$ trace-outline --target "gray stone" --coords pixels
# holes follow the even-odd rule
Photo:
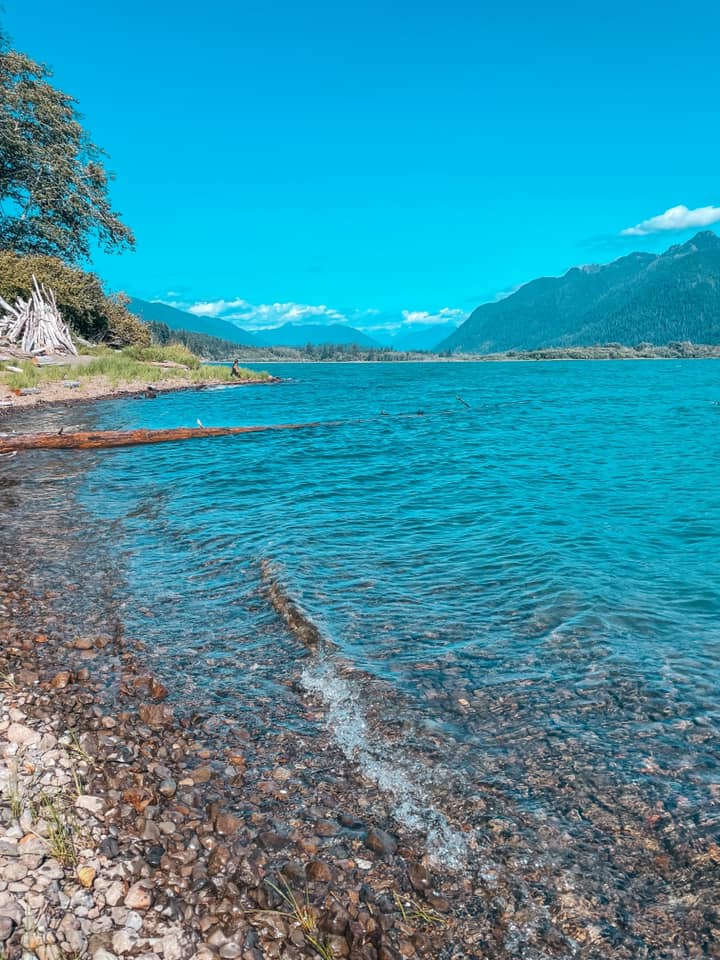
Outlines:
[[[12,917],[0,915],[0,943],[3,943],[9,939],[15,929],[16,923]]]
[[[21,746],[33,746],[40,742],[41,736],[40,732],[22,724],[17,722],[11,724],[6,733],[7,740]]]
[[[24,880],[28,873],[26,865],[20,860],[10,860],[3,870],[4,878],[8,883],[17,882]]]
[[[105,802],[102,798],[86,795],[80,795],[75,802],[75,808],[85,810],[97,816],[104,814],[107,808]]]
[[[143,919],[139,913],[133,910],[128,913],[125,922],[125,926],[132,930],[139,931],[143,925]]]
[[[163,796],[169,798],[173,797],[175,795],[177,788],[176,782],[171,778],[167,778],[161,782],[158,788],[158,792]]]
[[[119,881],[114,881],[105,892],[105,898],[108,905],[115,908],[124,898],[124,885]]]
[[[165,960],[182,960],[184,953],[183,947],[178,936],[173,934],[170,934],[163,937],[162,942],[162,952]]]
[[[138,941],[138,937],[137,932],[123,928],[115,933],[112,939],[112,943],[113,951],[117,954],[122,955],[131,951]]]

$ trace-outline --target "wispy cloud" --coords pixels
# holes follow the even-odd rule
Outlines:
[[[306,304],[294,302],[278,302],[267,304],[254,304],[242,298],[220,299],[191,302],[174,299],[168,304],[200,317],[211,317],[227,320],[248,331],[253,331],[277,327],[287,323],[337,324],[350,326],[371,333],[381,331],[391,333],[399,330],[450,322],[460,323],[467,317],[467,312],[456,308],[444,307],[437,310],[417,310],[383,311],[371,308],[336,308],[323,304]]]
[[[709,206],[691,209],[683,205],[679,205],[666,210],[663,214],[647,219],[636,225],[622,230],[620,235],[633,237],[644,236],[659,232],[670,231],[676,231],[693,228],[706,227],[720,221],[720,207]]]
[[[230,300],[232,301],[222,299],[214,301],[203,301],[183,306],[187,311],[197,316],[218,317],[230,310],[248,306],[244,300],[240,299]]]
[[[464,311],[454,308],[444,307],[435,312],[402,310],[403,325],[432,325],[442,323],[455,322],[459,323],[463,321],[467,315]]]

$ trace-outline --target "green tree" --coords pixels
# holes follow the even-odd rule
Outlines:
[[[103,166],[105,154],[90,139],[83,127],[73,98],[53,87],[49,81],[51,71],[11,47],[7,36],[0,28],[0,247],[26,253],[48,254],[72,263],[89,258],[91,241],[96,241],[107,251],[134,246],[134,236],[111,208],[108,192],[110,176]]]

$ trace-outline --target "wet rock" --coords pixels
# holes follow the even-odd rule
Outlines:
[[[177,790],[177,785],[174,779],[168,777],[161,782],[158,788],[158,792],[165,798],[172,798],[175,794]]]
[[[211,779],[212,773],[212,768],[208,765],[204,765],[194,769],[191,773],[191,778],[194,784],[201,784],[206,783]]]
[[[138,708],[138,715],[141,721],[151,727],[160,727],[168,725],[172,723],[174,714],[172,708],[163,704],[147,704],[141,704]]]
[[[332,821],[323,819],[316,822],[314,826],[314,830],[317,836],[324,837],[329,837],[337,835],[339,832],[339,828],[338,824]]]
[[[76,637],[72,643],[72,647],[77,650],[84,651],[92,650],[94,648],[95,644],[93,639],[89,637]]]
[[[333,876],[332,871],[329,865],[325,862],[317,859],[312,859],[306,866],[305,870],[307,879],[311,881],[323,883],[331,883]]]
[[[421,864],[413,863],[408,867],[408,877],[411,885],[414,890],[419,893],[424,893],[430,886],[430,877],[427,870]]]
[[[383,856],[390,856],[396,852],[398,844],[395,838],[385,831],[377,827],[371,827],[365,840],[365,845],[370,849]]]
[[[326,945],[332,957],[345,958],[350,956],[350,949],[345,937],[331,935],[326,938]]]
[[[169,694],[168,688],[162,683],[155,678],[151,678],[149,686],[149,695],[154,700],[165,700]]]
[[[235,834],[238,830],[240,826],[240,820],[230,813],[222,812],[216,816],[215,825],[217,832],[223,835],[229,836]]]
[[[50,682],[50,686],[55,689],[64,689],[70,684],[72,676],[70,671],[65,670],[57,673]]]
[[[348,928],[350,920],[349,916],[346,911],[340,909],[333,911],[324,911],[321,915],[318,921],[318,928],[323,932],[337,936],[344,936]]]
[[[230,852],[226,846],[218,844],[212,851],[208,859],[207,870],[209,876],[216,876],[224,870],[230,860]]]

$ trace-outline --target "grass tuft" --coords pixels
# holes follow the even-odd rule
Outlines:
[[[306,943],[324,960],[334,960],[333,949],[319,939],[321,935],[317,929],[315,915],[310,907],[308,891],[306,887],[304,902],[300,901],[283,876],[280,875],[280,886],[271,881],[266,881],[267,885],[281,897],[288,909],[284,911],[262,911],[266,912],[277,913],[297,923],[303,933]]]
[[[40,814],[47,823],[48,827],[48,839],[51,855],[62,864],[68,866],[77,864],[78,858],[74,842],[72,828],[68,820],[64,818],[62,813],[49,796],[42,796],[40,800]]]
[[[8,784],[8,795],[11,817],[15,820],[19,820],[22,815],[24,807],[21,789],[20,788],[18,772],[16,764],[13,764],[10,770],[10,774]]]
[[[442,926],[446,924],[447,920],[438,913],[411,898],[402,898],[395,892],[394,897],[397,906],[404,922],[421,922],[431,926],[435,925]]]

